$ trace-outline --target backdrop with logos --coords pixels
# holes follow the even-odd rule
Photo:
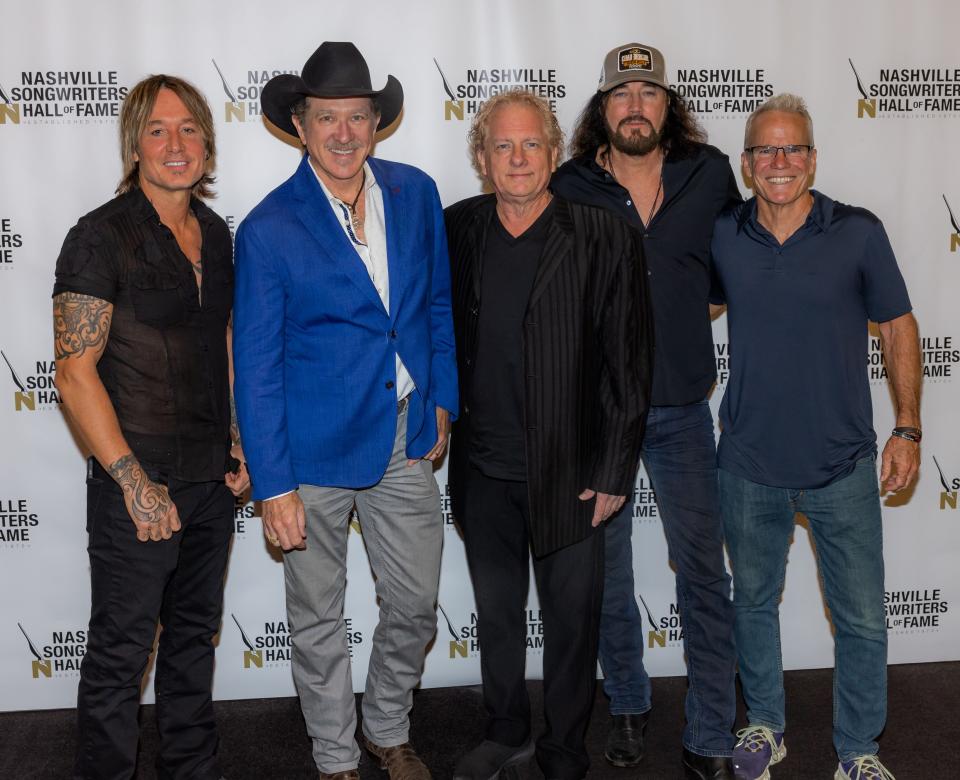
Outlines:
[[[467,154],[466,131],[482,100],[506,88],[527,87],[550,101],[567,131],[594,90],[606,51],[629,40],[649,43],[665,52],[669,79],[738,171],[744,119],[763,99],[785,90],[805,96],[814,117],[820,164],[815,187],[839,200],[867,207],[883,218],[911,293],[923,337],[925,434],[920,479],[913,491],[883,500],[890,663],[960,659],[960,505],[960,411],[956,402],[960,377],[960,224],[960,56],[948,32],[960,24],[960,7],[950,0],[905,5],[888,2],[811,0],[802,6],[745,2],[640,3],[489,0],[485,3],[375,0],[352,5],[167,0],[161,13],[147,5],[90,0],[81,4],[36,0],[5,8],[0,50],[0,588],[0,711],[73,706],[89,611],[83,449],[65,423],[54,386],[50,298],[54,265],[64,236],[79,217],[110,198],[120,175],[116,121],[125,91],[148,73],[168,72],[188,78],[206,94],[214,112],[219,150],[215,208],[234,230],[252,206],[293,172],[301,152],[264,123],[258,99],[264,83],[277,73],[296,73],[321,40],[353,40],[368,59],[376,87],[392,73],[404,84],[405,106],[401,120],[378,140],[377,155],[417,165],[435,178],[445,206],[481,191]],[[239,501],[217,655],[215,697],[227,699],[293,695],[280,557],[263,542],[257,506]],[[652,675],[683,674],[682,626],[655,497],[642,471],[634,495],[634,565],[647,628],[646,660]],[[445,529],[437,636],[426,660],[424,687],[476,683],[480,676],[473,598],[462,543],[450,515],[444,468],[438,471]],[[832,637],[818,582],[810,535],[800,517],[792,546],[782,609],[784,666],[799,669],[833,665]],[[346,608],[356,689],[361,691],[378,610],[358,524],[351,528]],[[885,437],[894,417],[876,330],[864,349],[873,394],[876,428]],[[536,595],[531,591],[528,608],[529,676],[540,675],[543,637]],[[719,381],[710,403],[716,411],[728,374],[725,318],[714,322]]]

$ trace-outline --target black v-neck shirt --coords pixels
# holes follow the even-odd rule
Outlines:
[[[522,340],[523,321],[554,212],[552,201],[533,224],[518,237],[511,236],[496,215],[492,220],[486,239],[481,278],[481,297],[471,409],[472,424],[471,463],[489,477],[511,480],[526,480],[524,421],[524,374]]]

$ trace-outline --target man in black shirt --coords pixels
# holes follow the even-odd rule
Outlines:
[[[463,533],[477,607],[484,700],[489,718],[484,741],[459,761],[453,777],[462,780],[493,778],[504,767],[525,762],[532,753],[530,710],[525,685],[526,626],[525,613],[531,548],[544,629],[543,664],[546,733],[537,741],[536,756],[546,778],[584,778],[590,765],[583,741],[592,706],[603,565],[603,538],[597,527],[621,507],[634,479],[649,393],[650,361],[645,282],[638,238],[629,227],[603,210],[573,204],[552,195],[547,186],[563,143],[560,127],[545,101],[525,92],[509,92],[488,101],[475,118],[470,138],[478,171],[495,192],[460,202],[445,211],[451,258],[454,316],[462,413],[454,427],[449,474],[454,513]]]
[[[130,90],[121,111],[120,130],[124,175],[116,198],[82,218],[67,236],[57,264],[53,303],[57,387],[70,420],[91,454],[87,472],[87,509],[92,605],[87,644],[78,691],[78,739],[74,778],[132,778],[136,763],[140,682],[153,646],[158,618],[162,625],[156,669],[156,704],[160,745],[157,765],[159,778],[220,779],[211,693],[214,652],[212,640],[219,628],[228,545],[233,529],[233,496],[245,491],[248,481],[230,411],[229,328],[233,281],[230,235],[225,223],[197,198],[210,196],[215,156],[213,120],[203,96],[182,79],[160,75],[142,81]]]
[[[708,302],[710,283],[709,251],[715,217],[726,205],[741,200],[727,157],[708,144],[678,95],[668,88],[663,55],[653,47],[632,43],[614,49],[606,55],[599,88],[579,118],[571,146],[574,157],[558,170],[550,186],[557,195],[603,208],[620,216],[641,236],[648,270],[654,320],[655,352],[652,399],[643,448],[643,461],[657,498],[671,559],[676,567],[678,596],[689,675],[683,759],[689,778],[733,777],[729,761],[735,712],[733,620],[718,504],[714,428],[706,398],[716,376]],[[604,756],[615,766],[634,766],[643,758],[643,734],[651,707],[649,678],[643,666],[643,627],[635,596],[631,542],[632,508],[629,504],[606,528],[606,569],[599,651],[613,722]]]

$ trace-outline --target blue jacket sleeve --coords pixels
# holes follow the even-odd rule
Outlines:
[[[298,488],[292,464],[287,431],[286,404],[284,383],[285,367],[284,332],[286,298],[285,281],[279,263],[257,233],[256,227],[244,222],[237,231],[235,253],[235,288],[233,338],[235,373],[235,395],[239,425],[253,485],[252,497],[260,501]]]
[[[431,361],[431,385],[428,395],[436,404],[450,412],[451,420],[456,420],[458,413],[458,389],[452,313],[450,269],[447,242],[441,203],[435,184],[431,180],[430,185],[432,242],[430,307],[432,352]]]

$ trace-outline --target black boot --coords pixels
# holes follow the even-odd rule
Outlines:
[[[735,780],[732,758],[726,757],[713,757],[696,754],[684,748],[682,761],[685,771],[685,775],[688,780]]]
[[[641,714],[629,714],[613,715],[611,728],[608,734],[604,755],[605,759],[612,765],[618,767],[632,767],[638,765],[644,754],[644,734],[649,716],[649,711]]]

